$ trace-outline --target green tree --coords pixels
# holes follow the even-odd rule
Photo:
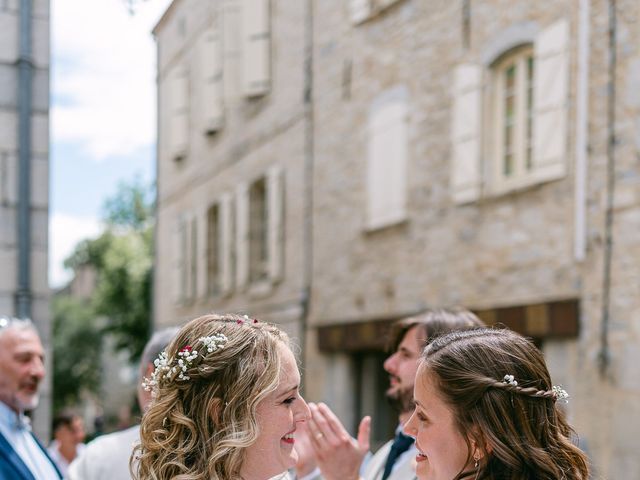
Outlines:
[[[121,184],[116,194],[105,202],[104,211],[104,218],[106,225],[104,232],[96,238],[82,241],[65,262],[66,267],[76,270],[89,265],[96,273],[96,285],[90,301],[95,317],[105,317],[101,332],[112,336],[117,350],[125,351],[132,361],[138,361],[150,330],[152,273],[153,217],[152,191],[137,180],[130,184]]]
[[[63,294],[58,294],[52,299],[53,315],[53,343],[54,359],[53,363],[54,411],[58,411],[66,406],[77,404],[83,391],[97,393],[100,383],[102,340],[93,310],[88,302]]]

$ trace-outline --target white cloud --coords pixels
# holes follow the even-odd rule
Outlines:
[[[72,272],[65,270],[63,264],[64,260],[70,255],[77,244],[82,240],[88,238],[95,238],[104,229],[98,218],[74,216],[55,212],[50,218],[49,229],[50,229],[49,262],[49,283],[52,288],[58,288],[62,286],[70,280]]]
[[[170,0],[150,0],[137,3],[135,15],[129,15],[125,0],[52,0],[52,10],[53,95],[57,101],[52,110],[52,138],[54,142],[64,141],[80,144],[90,158],[99,161],[114,155],[126,155],[155,142],[156,93],[155,82],[156,48],[150,31],[169,4]]]

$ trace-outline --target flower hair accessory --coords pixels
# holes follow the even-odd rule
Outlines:
[[[561,401],[564,403],[568,403],[568,400],[570,397],[566,390],[565,390],[560,386],[554,386],[553,385],[552,390],[555,400],[557,400]]]
[[[199,352],[190,345],[186,345],[178,351],[176,358],[169,358],[166,351],[162,351],[154,362],[155,368],[151,375],[151,378],[145,378],[142,385],[145,390],[150,391],[157,387],[160,381],[177,377],[178,380],[189,380],[190,378],[186,373],[188,369],[192,367],[195,361],[199,357]],[[211,336],[201,337],[198,340],[209,353],[215,352],[224,348],[228,340],[224,334],[217,333]],[[204,358],[205,354],[200,354],[200,357]]]
[[[518,386],[518,382],[515,380],[513,375],[508,374],[506,375],[505,375],[503,379],[503,383],[505,383],[511,386],[516,387]]]

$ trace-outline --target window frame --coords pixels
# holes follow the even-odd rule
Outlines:
[[[488,124],[493,126],[489,129],[491,150],[489,156],[492,166],[494,189],[497,193],[528,185],[534,173],[534,157],[535,89],[535,60],[534,45],[529,43],[511,49],[496,60],[490,68],[491,76],[491,120]],[[510,69],[514,69],[513,116],[511,151],[512,158],[509,172],[506,171],[506,122],[505,101],[507,93],[506,74]]]

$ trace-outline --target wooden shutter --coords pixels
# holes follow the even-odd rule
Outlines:
[[[359,24],[367,20],[373,13],[373,9],[372,0],[349,0],[349,15],[350,19],[353,24]]]
[[[281,280],[283,273],[283,253],[284,247],[283,243],[284,185],[284,177],[282,167],[275,166],[270,168],[267,174],[267,210],[268,240],[268,272],[269,278],[273,283]]]
[[[232,194],[226,193],[221,196],[219,207],[219,221],[220,243],[220,283],[221,293],[225,295],[229,294],[233,289],[233,272],[232,268],[233,260],[233,247],[232,249],[233,239]]]
[[[244,288],[247,284],[249,275],[249,209],[248,186],[245,182],[236,187],[236,281],[236,286],[240,289]]]
[[[187,156],[188,144],[189,116],[189,88],[188,73],[185,67],[177,67],[169,79],[171,87],[170,92],[170,103],[171,107],[170,116],[171,120],[169,133],[171,157],[175,160],[180,160]]]
[[[406,219],[406,171],[408,150],[407,127],[407,100],[396,98],[373,108],[370,114],[368,129],[368,171],[367,175],[368,195],[368,204],[367,225],[368,229],[377,229],[397,223]]]
[[[475,201],[479,198],[481,190],[481,173],[480,162],[481,140],[482,76],[482,68],[474,64],[461,64],[456,67],[454,72],[451,135],[452,150],[450,184],[453,198],[456,203],[463,203]]]
[[[245,96],[257,96],[266,94],[269,90],[271,81],[270,30],[270,17],[269,0],[242,0],[242,29],[243,41],[242,64],[242,74],[243,92]]]
[[[542,31],[536,39],[534,49],[534,116],[533,133],[534,141],[533,164],[533,176],[540,181],[555,179],[564,176],[566,172],[567,143],[569,52],[569,26],[567,20],[560,20]]]
[[[204,129],[205,133],[210,134],[217,132],[222,128],[224,118],[223,103],[223,78],[221,45],[220,30],[215,26],[211,26],[204,32],[203,36],[201,52],[201,61],[203,89],[203,97],[202,102]]]

